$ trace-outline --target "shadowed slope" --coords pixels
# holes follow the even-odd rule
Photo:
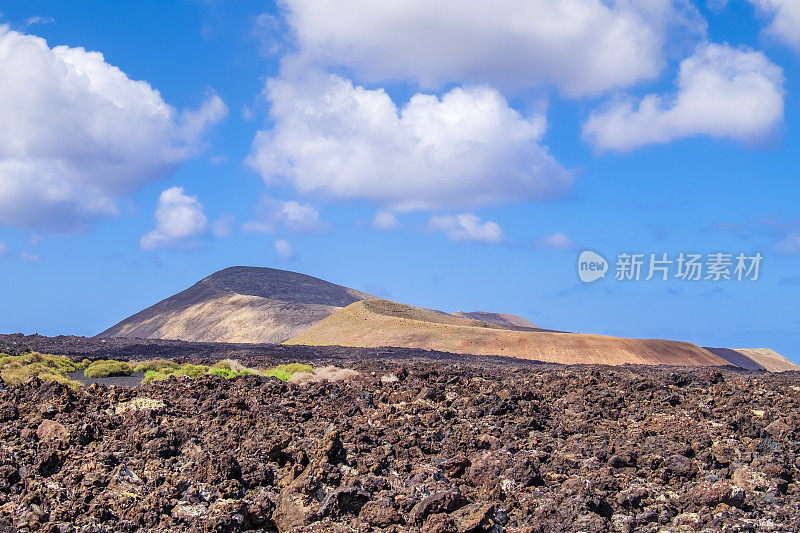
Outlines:
[[[98,335],[98,337],[130,337],[172,339],[191,341],[243,342],[280,342],[293,336],[342,307],[357,301],[374,297],[365,293],[302,274],[276,269],[252,267],[231,267],[212,274],[186,290],[162,301],[126,319]]]
[[[749,370],[765,370],[771,372],[796,371],[800,370],[799,366],[772,350],[766,348],[752,349],[705,348],[709,351],[721,357],[733,365]]]
[[[398,346],[482,355],[502,355],[567,364],[591,363],[600,364],[664,364],[689,366],[726,365],[725,360],[693,344],[673,341],[628,339],[594,335],[506,329],[488,322],[455,317],[383,300],[357,302],[338,311],[285,343],[290,344],[354,346],[363,347]]]

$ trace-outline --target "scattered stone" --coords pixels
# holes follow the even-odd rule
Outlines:
[[[67,438],[69,434],[68,430],[62,424],[52,420],[44,419],[39,425],[36,431],[36,435],[40,441],[58,440]]]
[[[148,531],[294,531],[303,532],[388,531],[529,533],[551,531],[794,531],[800,520],[800,446],[800,395],[787,391],[800,384],[800,375],[734,372],[727,370],[663,370],[639,367],[558,367],[499,361],[488,365],[474,359],[438,360],[420,352],[419,358],[347,359],[358,376],[342,381],[325,379],[300,385],[250,376],[229,380],[209,377],[159,382],[131,390],[92,384],[76,392],[60,385],[33,381],[0,389],[0,530],[57,532]],[[248,367],[269,366],[243,348],[234,357]]]

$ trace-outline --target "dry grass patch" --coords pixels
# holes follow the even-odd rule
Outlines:
[[[24,383],[34,376],[44,381],[55,381],[74,388],[81,387],[80,383],[68,378],[68,374],[78,369],[78,365],[66,357],[34,352],[15,356],[0,353],[0,375],[5,383],[14,385]]]
[[[133,370],[128,363],[114,360],[99,360],[91,363],[84,369],[84,376],[87,378],[101,378],[115,376],[129,376]]]
[[[292,375],[288,381],[295,384],[304,385],[326,381],[332,382],[343,381],[348,381],[358,376],[358,372],[352,369],[343,368],[339,368],[335,366],[327,366],[316,369],[313,373],[305,372],[298,372]]]

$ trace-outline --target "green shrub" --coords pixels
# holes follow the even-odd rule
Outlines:
[[[185,375],[190,377],[195,378],[208,373],[209,367],[205,365],[196,365],[185,363],[178,368],[174,373],[179,374]]]
[[[224,368],[216,368],[212,367],[208,373],[212,375],[228,378],[233,378],[237,377],[238,373],[236,371]]]
[[[145,372],[145,375],[142,382],[144,384],[151,382],[163,380],[168,378],[171,374],[166,373],[161,371],[153,370],[149,370]]]
[[[292,374],[282,370],[276,369],[278,368],[269,369],[264,371],[263,375],[267,377],[276,377],[283,381],[287,381],[291,378]]]
[[[262,374],[267,377],[276,377],[284,381],[288,381],[294,373],[305,372],[314,373],[313,367],[307,364],[295,363],[291,363],[289,364],[282,364],[270,369],[265,370]]]
[[[159,369],[147,370],[142,383],[148,383],[163,380],[168,378],[172,375],[184,375],[192,378],[196,378],[209,372],[209,367],[205,365],[195,365],[187,363],[182,365],[172,364],[174,365],[162,365]]]
[[[150,360],[133,363],[133,371],[137,372],[158,371],[166,369],[178,369],[179,365],[173,361],[162,359],[153,359],[155,360]]]
[[[132,370],[131,366],[125,362],[110,360],[99,360],[91,363],[84,371],[84,376],[88,378],[100,378],[112,376],[127,376],[131,374]]]

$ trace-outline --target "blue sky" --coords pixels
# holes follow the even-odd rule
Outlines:
[[[576,0],[570,15],[548,2],[499,2],[488,14],[480,1],[456,10],[454,2],[408,2],[392,11],[378,2],[264,2],[3,2],[0,6],[0,244],[0,331],[90,335],[228,265],[258,265],[294,270],[412,304],[446,310],[484,310],[514,313],[550,328],[634,337],[681,339],[706,346],[769,347],[800,363],[800,225],[798,171],[800,160],[800,44],[795,33],[800,14],[791,0],[694,3],[666,0],[637,3]],[[588,285],[578,281],[576,261],[583,249],[598,251],[614,266],[617,253],[761,253],[764,257],[758,281],[615,281],[612,276]]]

